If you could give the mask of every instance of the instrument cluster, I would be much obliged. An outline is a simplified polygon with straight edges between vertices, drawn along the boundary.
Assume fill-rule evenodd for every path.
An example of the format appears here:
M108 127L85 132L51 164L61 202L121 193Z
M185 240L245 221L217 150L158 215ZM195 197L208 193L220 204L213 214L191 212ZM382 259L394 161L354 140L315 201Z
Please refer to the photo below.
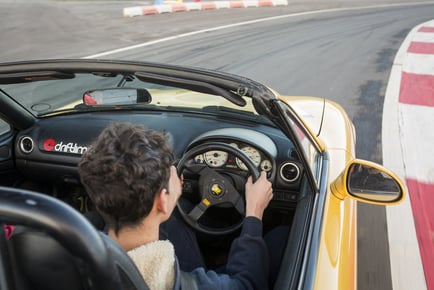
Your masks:
M246 166L239 158L235 157L228 153L223 151L217 150L211 150L195 157L195 161L198 163L204 163L210 167L217 168L222 168L220 167L238 169L245 171L249 171ZM239 149L245 153L261 171L265 171L268 172L272 170L272 163L265 154L258 149L250 145L244 143L238 142L231 142L230 145Z

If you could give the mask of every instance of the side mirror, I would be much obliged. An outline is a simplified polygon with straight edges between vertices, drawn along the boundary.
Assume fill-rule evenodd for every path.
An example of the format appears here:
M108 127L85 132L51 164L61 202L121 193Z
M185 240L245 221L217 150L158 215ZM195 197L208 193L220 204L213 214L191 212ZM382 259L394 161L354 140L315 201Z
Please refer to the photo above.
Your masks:
M378 164L359 159L355 159L350 162L343 171L331 185L332 194L341 199L346 197L350 197L363 202L382 205L396 204L402 201L405 195L405 190L403 185L399 178L391 171Z
M83 104L90 106L96 106L100 105L104 106L111 105L120 105L143 104L148 104L153 100L148 90L144 89L124 88L110 88L108 89L99 89L86 91L83 95Z

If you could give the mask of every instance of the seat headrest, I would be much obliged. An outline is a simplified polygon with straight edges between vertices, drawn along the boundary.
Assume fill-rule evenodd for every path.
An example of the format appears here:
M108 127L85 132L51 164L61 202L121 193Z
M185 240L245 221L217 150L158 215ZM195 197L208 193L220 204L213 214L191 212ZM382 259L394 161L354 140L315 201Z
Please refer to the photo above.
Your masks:
M18 269L28 272L27 276L28 281L40 281L44 284L44 279L60 282L54 289L58 289L60 285L65 285L59 288L67 289L67 285L81 287L82 283L92 285L92 289L123 289L121 281L133 277L130 284L136 287L131 289L148 289L143 280L138 279L135 266L126 253L118 247L114 246L112 241L94 228L87 219L72 207L52 197L29 191L5 187L0 187L0 223L26 226L23 228L17 227L7 243L10 250L11 264ZM60 270L65 270L68 276L63 278ZM124 269L134 274L123 273ZM39 289L50 289L48 285ZM58 274L59 278L54 278L54 274ZM118 275L120 270L123 275ZM48 277L43 279L39 277Z
M56 240L42 232L31 229L17 226L7 243L10 255L14 278L17 289L50 290L57 290L61 284L63 290L70 290L87 289L89 278L87 274L86 264L79 258L73 256Z

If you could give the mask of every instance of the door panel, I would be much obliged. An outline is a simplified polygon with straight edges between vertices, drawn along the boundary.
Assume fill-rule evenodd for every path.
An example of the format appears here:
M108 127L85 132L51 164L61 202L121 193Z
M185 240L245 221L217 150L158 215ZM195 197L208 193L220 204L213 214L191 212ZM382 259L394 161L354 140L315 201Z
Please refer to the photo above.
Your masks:
M17 173L15 168L14 157L14 153L13 155L14 149L14 137L11 131L4 133L0 136L0 186L12 186L17 179Z

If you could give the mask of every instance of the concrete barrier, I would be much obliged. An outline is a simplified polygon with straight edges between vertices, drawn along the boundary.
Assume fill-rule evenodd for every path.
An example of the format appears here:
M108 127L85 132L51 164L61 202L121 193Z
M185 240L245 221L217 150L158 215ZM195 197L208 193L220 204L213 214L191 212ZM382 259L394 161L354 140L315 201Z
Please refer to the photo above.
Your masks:
M228 1L194 2L190 2L186 3L178 2L171 3L167 2L157 2L153 5L138 6L130 7L125 7L123 10L123 17L131 17L166 13L190 11L209 10L223 9L240 8L266 7L281 6L288 6L288 0L244 0L240 1L238 0L236 1Z

